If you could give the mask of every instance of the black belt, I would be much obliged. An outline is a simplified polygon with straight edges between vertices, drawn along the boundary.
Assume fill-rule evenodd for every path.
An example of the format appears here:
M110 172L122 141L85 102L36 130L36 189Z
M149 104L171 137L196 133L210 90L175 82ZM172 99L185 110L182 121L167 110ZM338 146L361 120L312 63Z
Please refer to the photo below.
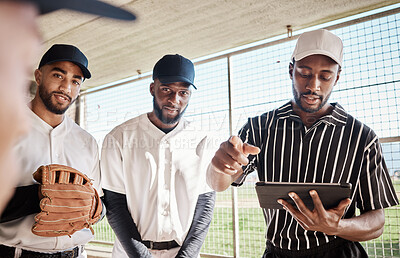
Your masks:
M179 247L178 243L175 240L164 242L143 241L141 242L148 248L154 250L168 250L177 247Z
M78 246L72 249L72 250L54 253L44 253L31 251L22 249L21 256L19 257L24 258L74 258L78 257L80 253L79 248ZM0 245L0 257L3 258L14 258L15 252L16 247L9 247L4 245Z
M269 240L267 240L266 245L266 249L271 251L279 256L286 257L297 257L310 256L314 257L326 252L332 252L336 248L342 248L341 246L345 244L346 242L353 243L353 242L340 238L335 238L337 239L333 239L329 242L309 249L301 250L294 250L282 249L273 245ZM361 257L359 256L347 256L350 257Z

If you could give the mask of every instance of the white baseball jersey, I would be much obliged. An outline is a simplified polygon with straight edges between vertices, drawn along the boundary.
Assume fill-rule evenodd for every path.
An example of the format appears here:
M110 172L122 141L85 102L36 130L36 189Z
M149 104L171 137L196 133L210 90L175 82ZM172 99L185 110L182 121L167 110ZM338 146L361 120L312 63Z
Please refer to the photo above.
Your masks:
M21 139L15 147L16 154L20 167L21 172L20 175L19 186L26 186L36 183L32 175L40 165L55 164L67 165L74 168L85 174L93 180L93 184L101 197L103 195L100 185L100 178L98 154L98 147L94 138L88 133L76 124L67 116L65 116L63 122L54 128L41 119L30 110L31 128L29 133ZM34 235L30 230L34 222L34 214L8 222L0 224L0 244L38 252L57 252L67 250L80 245L84 245L94 237L89 229L84 229L75 233L71 236L51 237L42 237Z
M195 208L199 194L212 191L206 183L206 169L216 150L216 141L211 140L210 136L205 133L197 131L188 121L181 119L177 126L170 132L166 134L156 127L148 118L147 114L143 114L114 128L106 137L103 144L101 159L102 184L104 189L126 195L128 208L133 219L143 240L148 240L157 242L174 240L181 245L185 238L192 222ZM113 252L113 257L127 257L117 240Z

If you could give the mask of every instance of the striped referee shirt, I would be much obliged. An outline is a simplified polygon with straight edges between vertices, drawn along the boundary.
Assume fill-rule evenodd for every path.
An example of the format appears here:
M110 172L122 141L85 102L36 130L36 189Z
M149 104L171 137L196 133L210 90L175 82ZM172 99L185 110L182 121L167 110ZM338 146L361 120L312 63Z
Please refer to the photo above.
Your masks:
M260 181L277 182L301 182L330 183L345 182L352 183L351 204L345 214L345 218L354 217L356 207L362 212L389 207L398 204L398 200L386 167L378 137L371 129L350 115L338 103L333 103L334 108L331 114L322 117L309 128L304 125L299 116L294 113L291 101L281 107L254 118L250 118L243 128L239 131L239 136L245 142L259 147L261 151L257 156L249 156L250 163L244 168L244 174L233 183L234 186L240 186L250 172L257 171ZM267 239L277 247L290 250L304 250L318 246L333 240L337 236L329 236L321 232L304 230L290 214L284 210L263 209L267 225Z

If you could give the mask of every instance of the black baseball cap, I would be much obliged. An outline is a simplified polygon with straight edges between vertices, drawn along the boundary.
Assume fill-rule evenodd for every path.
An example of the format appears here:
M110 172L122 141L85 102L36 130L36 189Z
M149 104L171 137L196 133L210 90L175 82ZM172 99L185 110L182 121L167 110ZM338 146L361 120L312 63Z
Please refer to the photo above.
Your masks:
M135 20L136 16L130 12L126 10L120 8L101 1L95 0L18 0L20 1L29 2L33 3L37 5L41 14L49 13L50 12L61 9L68 9L91 14L122 20Z
M76 47L72 45L60 44L55 44L44 54L39 64L39 68L45 65L60 61L68 61L73 63L79 66L85 78L91 78L91 74L87 67L88 67L88 60L84 54Z
M194 83L195 72L193 63L188 59L178 54L173 55L166 55L161 58L155 65L153 69L153 79L159 79L163 83L167 84L177 82L185 82L191 85L196 89L197 89Z

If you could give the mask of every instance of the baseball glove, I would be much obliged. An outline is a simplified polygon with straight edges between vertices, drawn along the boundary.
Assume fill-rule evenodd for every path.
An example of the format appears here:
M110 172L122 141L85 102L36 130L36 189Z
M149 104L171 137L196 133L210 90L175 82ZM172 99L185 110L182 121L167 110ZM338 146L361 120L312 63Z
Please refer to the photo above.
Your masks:
M43 197L40 202L41 212L35 216L35 222L32 227L32 231L35 235L47 237L54 237L67 235L70 236L75 232L88 227L94 235L91 225L98 221L101 215L102 207L101 201L97 192L93 187L90 178L78 171L70 167L62 165L53 164L40 167L33 174L34 179L41 184L39 191Z

